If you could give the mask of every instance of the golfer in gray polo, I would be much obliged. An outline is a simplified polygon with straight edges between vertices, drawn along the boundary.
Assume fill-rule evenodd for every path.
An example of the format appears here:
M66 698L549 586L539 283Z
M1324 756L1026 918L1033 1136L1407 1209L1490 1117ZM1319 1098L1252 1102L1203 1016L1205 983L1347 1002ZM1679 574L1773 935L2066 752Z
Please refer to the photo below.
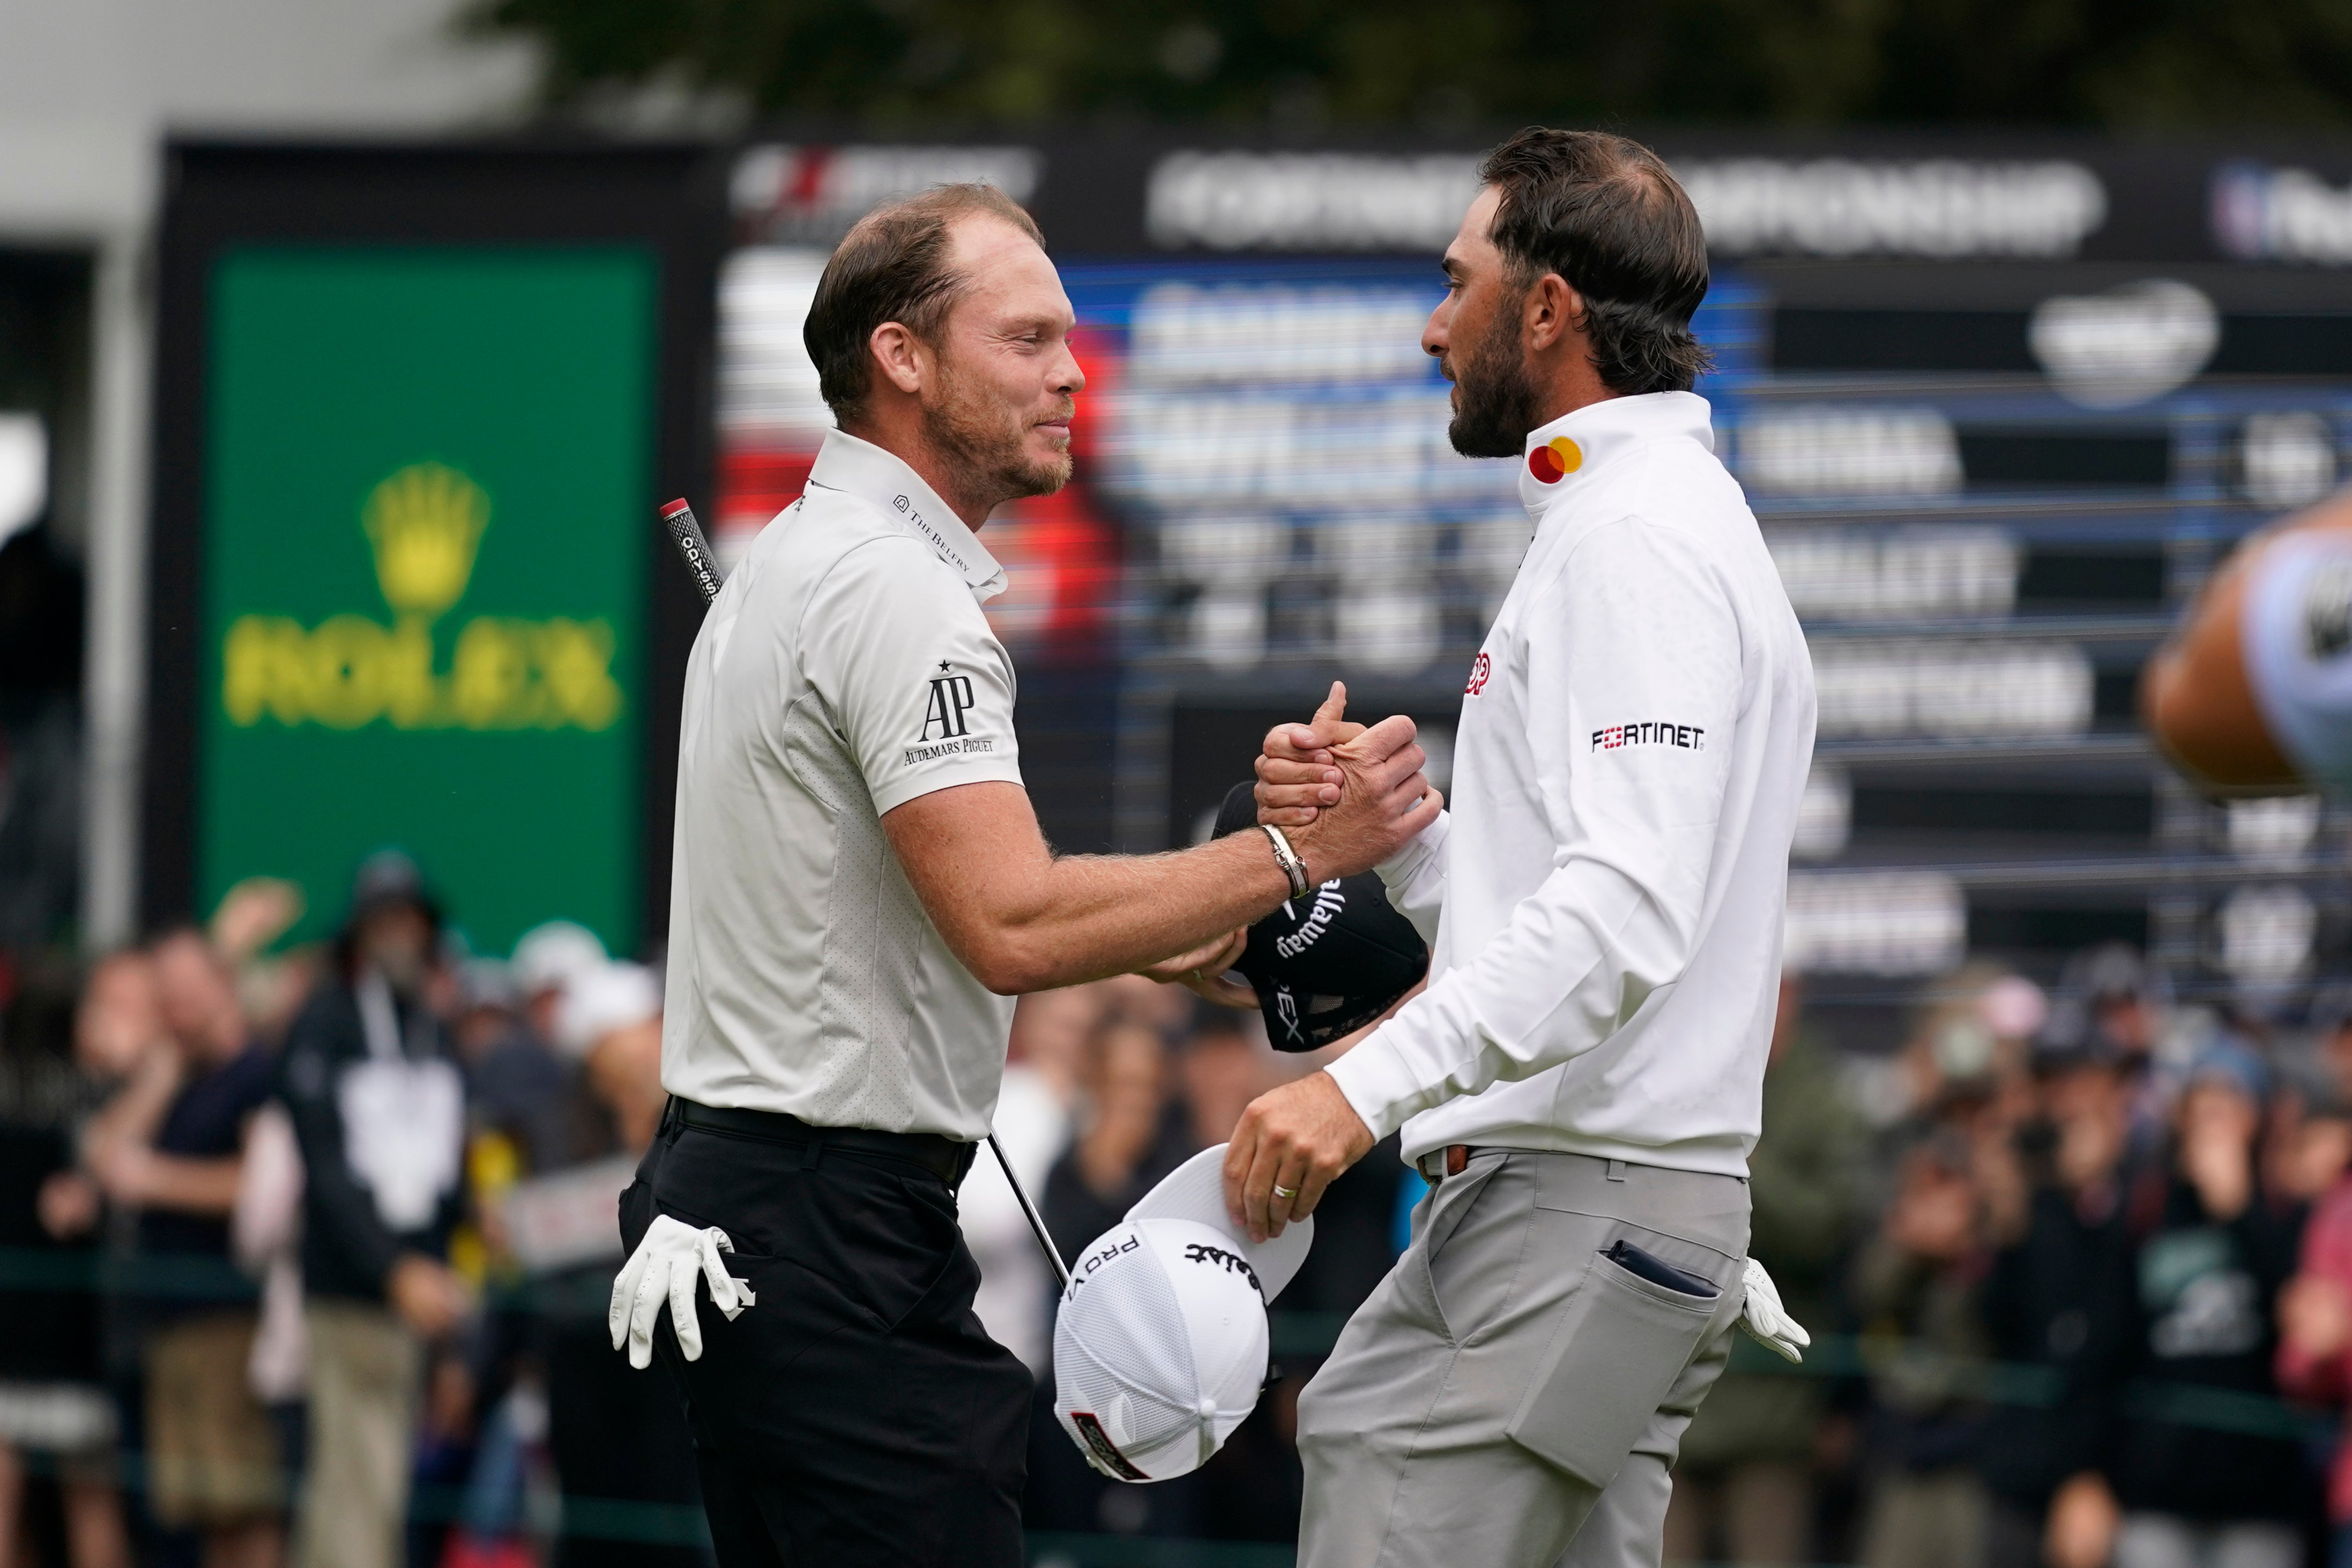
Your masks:
M1298 1405L1306 1477L1301 1568L1656 1568L1679 1436L1725 1363L1735 1322L1791 1357L1805 1340L1749 1260L1748 1178L1780 963L1787 856L1811 754L1816 702L1807 650L1751 511L1714 453L1709 405L1690 390L1706 359L1688 324L1708 285L1704 235L1688 200L1654 153L1612 135L1530 130L1496 150L1444 265L1449 287L1423 339L1454 385L1451 441L1464 455L1514 459L1532 538L1517 578L1465 678L1451 807L1380 870L1392 902L1431 942L1428 988L1330 1066L1254 1103L1235 1133L1226 1165L1228 1205L1258 1235L1311 1211L1327 1183L1391 1130L1433 1186L1407 1252L1347 1328ZM1354 735L1339 692L1310 724L1274 730L1260 765L1260 821L1300 827L1342 798L1328 750Z

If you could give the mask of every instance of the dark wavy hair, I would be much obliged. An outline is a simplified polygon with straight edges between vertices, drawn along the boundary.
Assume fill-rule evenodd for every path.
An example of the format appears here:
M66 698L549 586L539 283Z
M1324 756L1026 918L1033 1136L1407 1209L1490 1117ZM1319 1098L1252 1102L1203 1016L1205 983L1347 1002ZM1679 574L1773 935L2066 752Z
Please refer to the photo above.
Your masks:
M823 270L803 329L803 342L819 373L821 393L839 422L846 423L860 413L871 373L870 339L877 327L896 320L923 340L934 343L947 315L968 281L949 265L953 222L970 214L987 214L1013 225L1043 246L1043 235L1027 212L999 190L978 183L942 185L875 209L850 229Z
M1710 282L1704 231L1689 199L1657 154L1636 141L1604 132L1528 128L1497 147L1480 166L1480 181L1501 193L1490 236L1504 256L1514 281L1524 286L1554 272L1577 290L1586 307L1583 324L1601 381L1620 394L1689 390L1712 360L1689 326Z

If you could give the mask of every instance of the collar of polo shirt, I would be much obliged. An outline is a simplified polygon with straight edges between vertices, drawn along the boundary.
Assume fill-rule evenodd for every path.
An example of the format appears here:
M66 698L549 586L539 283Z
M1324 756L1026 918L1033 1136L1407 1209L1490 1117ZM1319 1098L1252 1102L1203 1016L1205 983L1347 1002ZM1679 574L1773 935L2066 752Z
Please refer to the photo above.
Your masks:
M1528 435L1518 477L1520 495L1529 512L1538 517L1580 486L1594 471L1643 443L1678 435L1690 437L1712 453L1714 444L1707 401L1692 392L1664 392L1615 397L1587 405L1539 427Z
M961 576L978 601L984 601L1004 591L1009 576L977 537L908 465L889 451L837 429L826 434L808 482L866 501L932 550Z

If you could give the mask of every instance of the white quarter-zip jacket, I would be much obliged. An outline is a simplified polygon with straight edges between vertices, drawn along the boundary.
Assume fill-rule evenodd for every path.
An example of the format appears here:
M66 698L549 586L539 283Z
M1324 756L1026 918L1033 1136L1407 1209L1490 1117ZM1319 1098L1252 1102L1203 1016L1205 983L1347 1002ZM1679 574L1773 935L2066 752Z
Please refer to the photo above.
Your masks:
M1432 944L1429 988L1329 1068L1346 1096L1377 1135L1402 1127L1406 1159L1454 1143L1562 1152L1740 1176L1760 1128L1760 1092L1779 979L1790 847L1816 727L1813 674L1799 625L1741 490L1714 455L1707 402L1688 392L1615 398L1575 411L1529 435L1520 489L1536 528L1525 559L1468 677L1456 743L1451 809L1381 871L1391 900Z

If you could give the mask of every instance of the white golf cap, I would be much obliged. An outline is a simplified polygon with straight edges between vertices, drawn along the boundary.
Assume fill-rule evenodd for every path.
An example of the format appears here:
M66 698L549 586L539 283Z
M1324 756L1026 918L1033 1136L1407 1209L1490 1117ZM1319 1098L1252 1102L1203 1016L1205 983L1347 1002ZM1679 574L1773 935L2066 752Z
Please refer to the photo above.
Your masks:
M509 967L519 993L526 1001L548 990L562 988L576 977L606 963L609 956L601 939L584 926L568 920L552 920L532 928L517 941Z
M661 989L649 968L632 962L608 962L575 974L565 986L557 1009L553 1042L563 1055L575 1060L584 1058L609 1034L660 1017L663 1002Z
M1124 1222L1098 1239L1073 1262L1072 1278L1060 1303L1054 1338L1056 1417L1095 1469L1133 1483L1171 1479L1198 1469L1253 1411L1268 1368L1269 1337L1264 1302L1255 1269L1232 1246L1224 1230L1185 1218L1147 1218Z
M1228 1145L1221 1145L1201 1151L1172 1172L1131 1207L1126 1218L1129 1222L1158 1218L1184 1219L1211 1227L1226 1237L1226 1245L1245 1259L1255 1271L1265 1302L1270 1304L1295 1277L1311 1248L1314 1231L1312 1217L1289 1223L1280 1237L1258 1243L1230 1221L1224 1203L1223 1167Z

